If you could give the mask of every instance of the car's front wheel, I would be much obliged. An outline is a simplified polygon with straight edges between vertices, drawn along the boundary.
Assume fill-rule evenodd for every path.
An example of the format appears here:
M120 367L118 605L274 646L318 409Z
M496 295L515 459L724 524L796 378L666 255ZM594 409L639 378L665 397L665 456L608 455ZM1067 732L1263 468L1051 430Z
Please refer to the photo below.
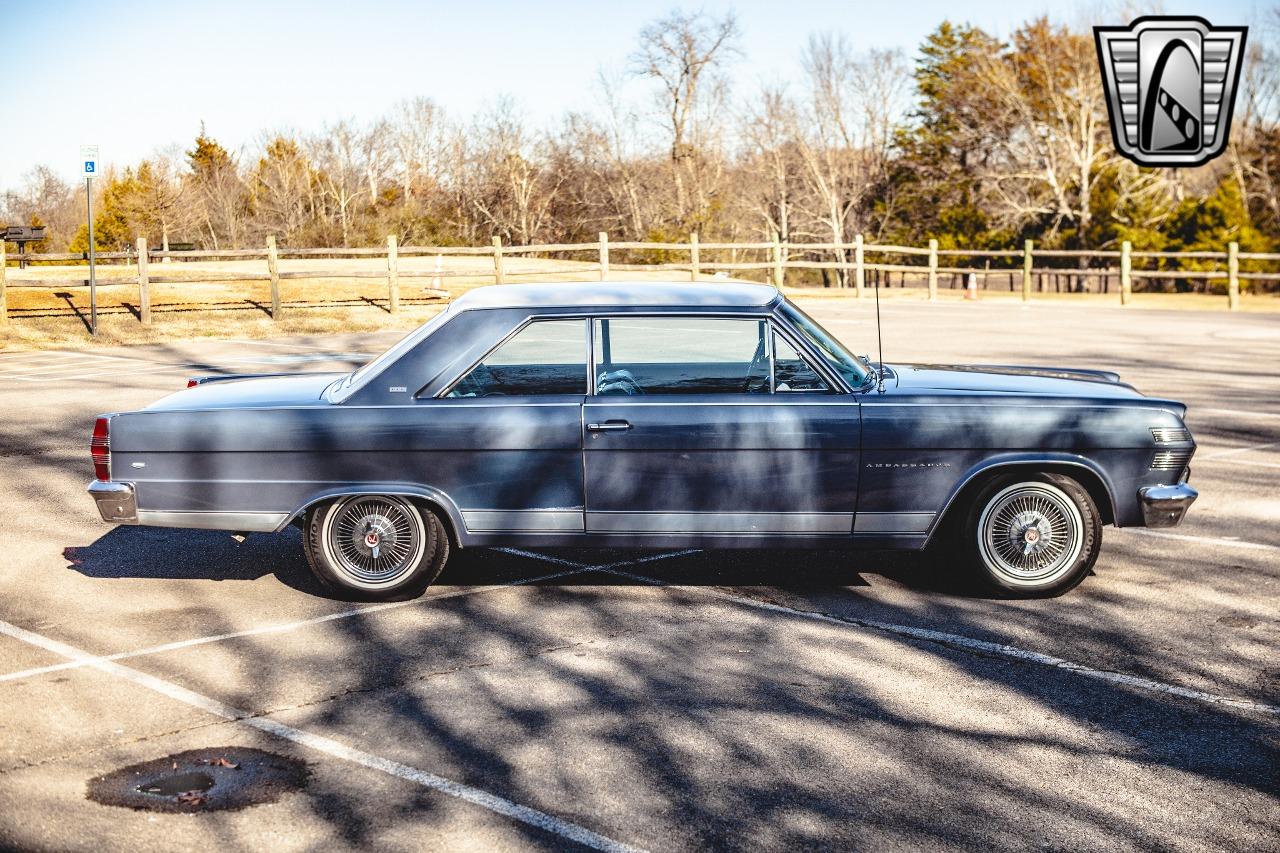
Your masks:
M443 523L433 511L404 497L385 495L356 495L321 504L308 512L303 525L304 550L313 573L324 585L349 597L380 600L412 597L422 592L441 573L449 553L449 539Z
M1088 491L1072 478L1055 474L1020 474L995 479L982 488L969 508L960 543L976 578L988 590L1004 596L1025 598L1058 596L1079 584L1093 567L1101 547L1102 525L1099 511Z

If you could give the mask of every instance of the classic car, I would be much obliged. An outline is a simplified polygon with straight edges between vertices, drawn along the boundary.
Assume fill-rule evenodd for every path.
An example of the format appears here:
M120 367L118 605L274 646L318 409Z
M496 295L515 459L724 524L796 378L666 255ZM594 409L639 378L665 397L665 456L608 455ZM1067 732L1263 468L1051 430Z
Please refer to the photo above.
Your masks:
M106 414L96 420L91 443L96 479L88 488L105 522L273 533L298 525L307 559L320 581L348 597L385 598L416 595L439 574L452 549L484 546L935 549L997 594L1020 597L1059 595L1082 581L1098 557L1103 526L1175 526L1198 494L1187 484L1194 445L1181 403L1145 397L1112 372L997 365L878 364L857 356L773 287L747 283L600 283L499 285L472 290L381 355L349 374L205 376L140 411Z

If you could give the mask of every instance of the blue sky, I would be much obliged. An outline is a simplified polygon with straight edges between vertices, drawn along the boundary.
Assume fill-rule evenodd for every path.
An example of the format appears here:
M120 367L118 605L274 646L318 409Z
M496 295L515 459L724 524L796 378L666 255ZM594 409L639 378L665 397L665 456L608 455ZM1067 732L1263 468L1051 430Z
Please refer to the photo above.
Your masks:
M739 93L769 81L795 79L799 52L810 33L827 30L845 33L859 49L896 46L912 54L924 35L945 18L967 20L1001 36L1040 12L1072 23L1124 23L1134 6L1111 2L881 0L877 2L711 0L698 4L560 0L544 2L396 2L389 0L286 2L57 2L0 2L0 106L0 188L15 186L33 164L48 163L69 179L76 177L79 144L97 143L104 162L130 163L167 144L189 144L203 119L209 132L234 151L255 142L262 130L287 127L309 132L340 116L369 121L406 97L429 95L457 118L506 94L517 100L532 121L547 124L567 109L591 109L590 86L598 68L622 68L643 24L673 8L738 12L744 56L730 70ZM1220 24L1255 23L1271 4L1245 0L1200 1L1184 9L1165 4L1166 13L1199 13Z

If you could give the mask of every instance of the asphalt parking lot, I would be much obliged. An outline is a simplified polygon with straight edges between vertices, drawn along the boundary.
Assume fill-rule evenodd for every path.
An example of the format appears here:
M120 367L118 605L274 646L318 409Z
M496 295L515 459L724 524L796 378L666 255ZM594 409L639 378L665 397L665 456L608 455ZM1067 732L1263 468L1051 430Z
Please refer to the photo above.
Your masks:
M327 599L307 572L296 531L238 541L223 533L107 526L83 490L92 475L87 442L95 413L143 406L201 372L320 370L351 365L392 342L386 335L263 341L198 341L72 353L0 353L0 476L7 512L0 541L0 848L41 849L651 849L919 848L1273 850L1280 847L1280 355L1280 315L1145 311L984 302L884 306L886 361L974 361L1110 368L1146 393L1185 400L1200 448L1191 467L1201 498L1175 531L1107 530L1095 575L1063 599L1011 602L975 597L913 555L765 552L460 551L423 599L376 606ZM272 801L235 810L136 811L87 799L88 781L121 768L198 749L215 758L250 747L306 762L306 781ZM859 352L875 352L871 305L807 299L803 306Z

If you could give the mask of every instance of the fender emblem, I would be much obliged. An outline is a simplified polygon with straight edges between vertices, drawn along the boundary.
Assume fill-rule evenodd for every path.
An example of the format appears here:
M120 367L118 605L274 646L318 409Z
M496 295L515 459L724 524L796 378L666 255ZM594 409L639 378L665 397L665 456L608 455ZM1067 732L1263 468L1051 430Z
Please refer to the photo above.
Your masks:
M905 468L909 469L930 468L947 468L952 467L952 463L938 462L923 462L919 463L909 462L890 462L888 463L867 463L863 467L880 469L889 468Z

